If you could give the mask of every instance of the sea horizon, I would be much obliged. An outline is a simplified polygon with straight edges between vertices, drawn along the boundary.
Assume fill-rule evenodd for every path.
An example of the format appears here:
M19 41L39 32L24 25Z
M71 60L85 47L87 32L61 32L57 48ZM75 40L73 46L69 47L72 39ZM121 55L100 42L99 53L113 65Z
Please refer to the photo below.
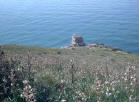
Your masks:
M139 53L139 11L139 5L138 7L139 1L137 0L112 0L114 1L108 0L88 0L84 1L80 0L75 1L71 0L62 0L64 1L56 0L45 0L47 1L33 0L28 1L26 0L1 0L0 3L1 4L0 9L0 45L11 44L23 45L28 46L37 46L54 48L58 48L69 45L71 42L71 38L73 34L80 34L84 39L87 44L92 43L103 43L107 45L122 49L126 51L135 53Z

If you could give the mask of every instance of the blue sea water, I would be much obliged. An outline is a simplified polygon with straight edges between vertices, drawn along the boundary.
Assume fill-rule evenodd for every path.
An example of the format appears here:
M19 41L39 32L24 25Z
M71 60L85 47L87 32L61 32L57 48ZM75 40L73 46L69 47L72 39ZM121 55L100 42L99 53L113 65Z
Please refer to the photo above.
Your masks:
M104 43L108 45L120 48L124 50L132 52L139 53L139 0L0 0L0 45L7 44L13 44L33 46L55 47L59 47L69 45L71 41L71 36L75 33L82 35L84 38L86 43L95 43L99 42Z

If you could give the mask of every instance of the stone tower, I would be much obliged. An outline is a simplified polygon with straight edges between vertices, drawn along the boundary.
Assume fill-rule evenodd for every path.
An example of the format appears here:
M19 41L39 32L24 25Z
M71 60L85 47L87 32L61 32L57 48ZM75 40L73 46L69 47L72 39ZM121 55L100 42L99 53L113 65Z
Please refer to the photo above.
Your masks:
M85 46L85 44L83 38L79 35L73 35L72 38L72 46Z

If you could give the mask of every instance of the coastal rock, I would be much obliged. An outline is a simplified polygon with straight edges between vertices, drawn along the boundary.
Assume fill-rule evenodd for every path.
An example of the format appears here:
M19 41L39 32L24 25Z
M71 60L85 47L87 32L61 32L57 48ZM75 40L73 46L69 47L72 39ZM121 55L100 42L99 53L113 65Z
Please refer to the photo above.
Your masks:
M72 38L72 46L85 46L85 44L83 39L84 38L79 35L73 35Z

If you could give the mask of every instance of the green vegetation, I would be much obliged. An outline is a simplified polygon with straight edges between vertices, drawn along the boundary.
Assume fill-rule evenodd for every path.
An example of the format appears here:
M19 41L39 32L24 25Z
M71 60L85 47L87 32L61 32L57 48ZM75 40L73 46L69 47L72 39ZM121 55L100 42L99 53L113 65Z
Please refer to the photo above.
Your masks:
M139 95L139 86L137 85L138 81L137 79L139 74L139 55L131 53L127 53L123 51L114 51L109 48L101 48L95 47L91 48L83 47L79 47L72 49L43 48L41 47L29 47L13 45L5 45L0 48L0 100L3 102L36 102L34 101L41 102L137 102Z

